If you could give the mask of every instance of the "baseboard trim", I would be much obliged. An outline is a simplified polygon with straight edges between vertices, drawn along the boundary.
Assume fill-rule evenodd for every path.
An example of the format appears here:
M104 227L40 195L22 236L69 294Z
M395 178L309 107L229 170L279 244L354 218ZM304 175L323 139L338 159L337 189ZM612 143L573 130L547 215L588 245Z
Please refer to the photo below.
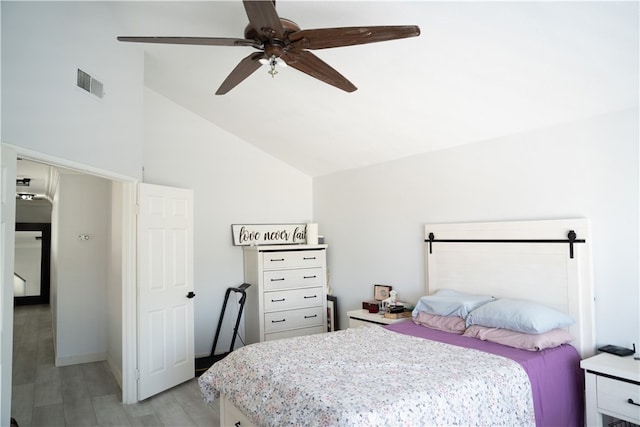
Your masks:
M108 357L108 353L94 353L96 354L91 354L75 356L63 357L56 357L55 363L56 367L66 366L85 363L89 363L101 361L106 361Z
M122 371L119 369L110 353L108 354L107 355L107 363L113 374L121 390L122 390Z

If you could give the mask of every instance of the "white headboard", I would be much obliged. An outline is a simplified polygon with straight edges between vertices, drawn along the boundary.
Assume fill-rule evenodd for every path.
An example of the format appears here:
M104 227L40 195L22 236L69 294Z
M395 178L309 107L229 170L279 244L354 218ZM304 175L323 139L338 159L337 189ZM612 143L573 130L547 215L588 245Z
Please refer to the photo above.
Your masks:
M590 239L589 223L587 219L437 224L426 224L425 229L426 289L428 295L439 289L448 288L470 293L491 295L497 297L524 299L542 303L571 315L576 323L568 329L575 339L573 343L583 358L595 354L595 347Z

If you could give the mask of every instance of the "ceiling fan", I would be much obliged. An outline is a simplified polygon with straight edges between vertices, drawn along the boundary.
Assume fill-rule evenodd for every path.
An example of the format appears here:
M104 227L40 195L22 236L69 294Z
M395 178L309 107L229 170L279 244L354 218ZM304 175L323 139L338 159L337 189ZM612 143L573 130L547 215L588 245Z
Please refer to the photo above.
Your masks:
M269 73L273 76L277 73L276 66L282 63L347 92L354 92L357 88L351 82L333 68L308 50L348 46L419 36L420 32L419 26L380 26L329 28L302 30L292 21L279 17L275 7L275 1L256 0L258 1L242 0L250 22L244 30L244 39L232 38L200 37L117 37L119 41L131 42L223 46L233 46L252 47L259 50L244 58L232 71L217 90L216 95L226 94L259 68L264 62L271 66Z

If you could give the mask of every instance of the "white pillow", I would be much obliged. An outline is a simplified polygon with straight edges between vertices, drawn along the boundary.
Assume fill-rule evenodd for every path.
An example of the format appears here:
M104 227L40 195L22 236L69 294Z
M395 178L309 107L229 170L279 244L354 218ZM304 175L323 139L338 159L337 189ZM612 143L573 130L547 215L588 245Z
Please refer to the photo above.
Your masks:
M547 332L553 329L566 327L571 325L575 322L569 315L542 304L524 300L506 299L497 299L470 312L466 319L466 326L478 325L496 328L508 329L514 331L532 334L538 334Z
M415 318L419 312L444 316L456 316L464 318L474 309L482 305L494 300L494 298L490 296L468 294L450 289L440 289L435 294L428 296L424 296L419 299L412 313Z

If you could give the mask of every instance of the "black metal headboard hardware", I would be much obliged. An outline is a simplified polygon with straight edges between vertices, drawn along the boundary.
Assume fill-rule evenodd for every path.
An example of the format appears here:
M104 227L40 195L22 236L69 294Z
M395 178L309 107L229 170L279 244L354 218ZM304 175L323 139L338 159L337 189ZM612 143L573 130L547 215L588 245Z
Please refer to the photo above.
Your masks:
M432 244L435 242L460 243L560 243L569 244L569 250L570 258L574 258L573 244L578 243L586 243L586 239L577 239L577 236L574 230L570 230L567 235L567 239L436 239L434 233L430 232L427 239L424 241L429 243L429 253L432 254Z

